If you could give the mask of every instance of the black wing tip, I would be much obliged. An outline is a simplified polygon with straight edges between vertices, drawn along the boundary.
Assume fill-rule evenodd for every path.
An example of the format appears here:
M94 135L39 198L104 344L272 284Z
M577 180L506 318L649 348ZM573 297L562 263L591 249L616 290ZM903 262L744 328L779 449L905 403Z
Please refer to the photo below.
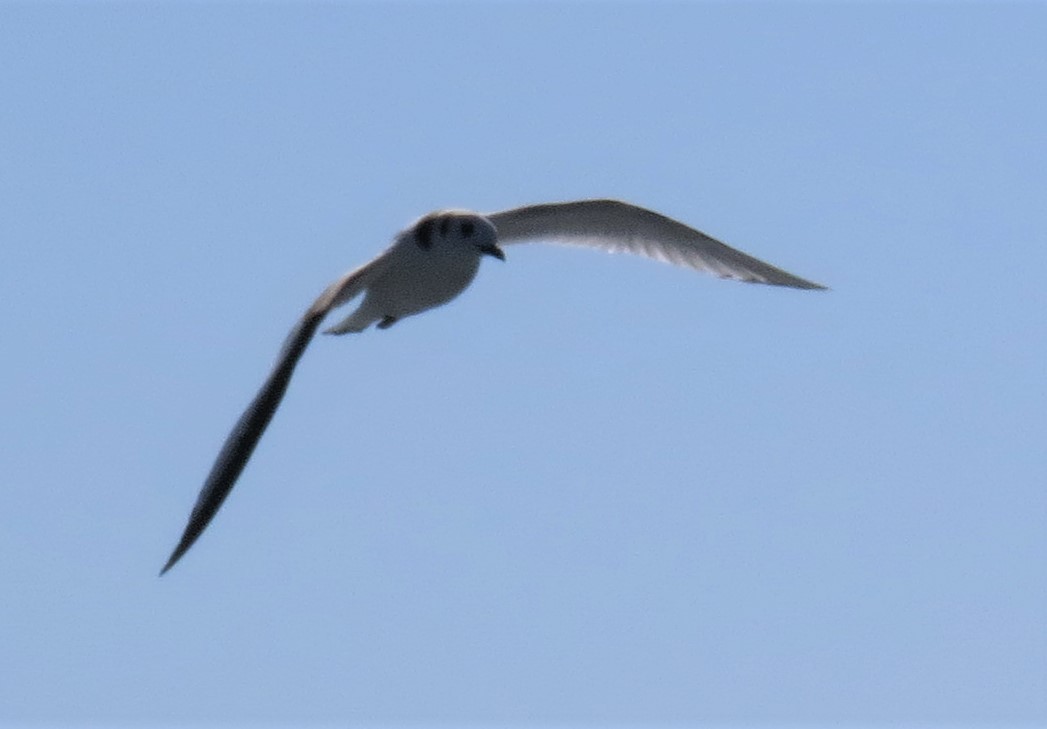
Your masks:
M805 290L824 291L832 291L829 287L819 284L812 282L805 282L801 285L793 285L793 287Z
M165 564L160 571L157 577L163 577L174 565L178 561L179 557L172 555Z
M796 289L826 291L831 290L827 286L801 278L791 274L786 274L786 278L780 278L775 279L767 278L751 279L751 282L762 283L769 285Z
M184 555L192 545L195 539L187 541L184 537L172 553L163 567L160 571L158 576L161 577L171 569Z
M738 281L745 283L758 284L777 287L804 290L831 291L829 287L820 284L795 277L785 280L774 280L761 276L739 276L732 273L721 273L718 278Z

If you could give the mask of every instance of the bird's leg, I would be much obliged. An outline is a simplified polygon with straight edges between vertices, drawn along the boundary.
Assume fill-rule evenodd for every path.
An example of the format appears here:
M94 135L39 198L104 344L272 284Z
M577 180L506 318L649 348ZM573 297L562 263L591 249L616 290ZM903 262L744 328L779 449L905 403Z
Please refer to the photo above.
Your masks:
M398 321L397 317L386 315L381 320L377 325L377 328L382 329L386 329L390 327Z

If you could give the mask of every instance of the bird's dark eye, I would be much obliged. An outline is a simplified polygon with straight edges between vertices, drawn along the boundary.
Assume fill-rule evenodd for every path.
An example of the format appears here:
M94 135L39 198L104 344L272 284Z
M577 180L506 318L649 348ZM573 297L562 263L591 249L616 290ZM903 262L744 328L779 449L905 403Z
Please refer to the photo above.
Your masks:
M474 232L474 224L471 220L466 220L462 222L461 229L461 233L463 237L468 238L472 236Z

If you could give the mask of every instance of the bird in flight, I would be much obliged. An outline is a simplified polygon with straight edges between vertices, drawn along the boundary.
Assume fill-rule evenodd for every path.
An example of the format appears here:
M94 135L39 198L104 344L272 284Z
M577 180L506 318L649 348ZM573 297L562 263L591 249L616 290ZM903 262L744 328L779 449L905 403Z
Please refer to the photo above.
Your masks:
M324 332L332 334L360 332L375 323L384 330L404 318L444 304L457 297L472 281L484 256L506 260L501 246L538 240L641 255L739 281L806 289L825 288L732 248L684 224L656 212L621 201L596 199L525 206L488 214L459 210L444 210L426 214L396 236L391 246L371 261L343 275L324 290L292 328L269 375L228 436L198 496L184 532L160 574L172 568L204 531L233 487L285 394L291 375L322 320L332 310L363 294L357 309L339 323Z

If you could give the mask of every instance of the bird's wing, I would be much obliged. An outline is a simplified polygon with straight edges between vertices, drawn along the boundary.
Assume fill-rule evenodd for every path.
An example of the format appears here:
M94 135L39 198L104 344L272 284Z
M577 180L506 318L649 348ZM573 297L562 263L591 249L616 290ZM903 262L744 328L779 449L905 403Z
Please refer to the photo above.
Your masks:
M388 256L384 254L371 262L346 274L326 288L292 329L286 339L276 362L269 376L230 432L198 496L181 539L161 571L161 575L170 569L194 543L210 522L232 489L280 403L296 366L322 320L330 310L349 301L363 290L387 261Z
M825 289L822 285L798 277L728 246L680 222L650 210L617 200L583 200L572 202L543 204L520 207L485 215L497 229L499 244L507 244L543 240L558 243L593 247L613 252L628 252L742 281L807 289Z

